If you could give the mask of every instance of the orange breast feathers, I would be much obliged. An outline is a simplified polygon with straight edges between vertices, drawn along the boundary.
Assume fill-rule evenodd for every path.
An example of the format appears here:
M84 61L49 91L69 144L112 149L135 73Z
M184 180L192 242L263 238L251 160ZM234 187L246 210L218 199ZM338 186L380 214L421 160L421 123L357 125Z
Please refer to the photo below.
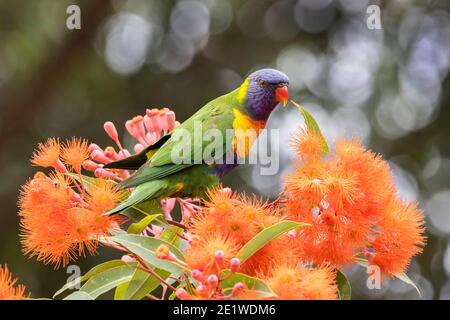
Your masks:
M234 115L233 128L235 132L233 143L234 151L239 157L243 158L247 156L253 144L259 136L260 132L266 125L266 120L255 120L248 116L242 113L237 109L233 109Z

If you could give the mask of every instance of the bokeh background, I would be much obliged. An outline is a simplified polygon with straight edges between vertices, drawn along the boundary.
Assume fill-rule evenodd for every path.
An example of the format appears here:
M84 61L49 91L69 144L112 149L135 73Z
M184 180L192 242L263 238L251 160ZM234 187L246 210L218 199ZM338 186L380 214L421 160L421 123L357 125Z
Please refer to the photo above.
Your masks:
M409 200L417 199L427 218L428 243L423 254L412 262L409 274L423 292L420 298L411 286L396 280L386 280L382 290L367 290L365 271L359 267L345 270L351 280L354 298L383 299L450 299L450 105L449 79L450 55L450 2L446 0L401 0L379 1L357 0L249 0L176 0L123 1L92 0L86 1L18 0L0 2L0 264L6 263L36 297L50 296L66 282L66 270L56 270L21 255L16 202L19 188L36 170L30 166L29 159L37 143L51 136L65 137L80 136L104 146L110 143L102 129L103 121L111 120L120 125L122 134L124 121L137 114L143 114L146 107L169 107L175 111L178 120L183 121L205 102L236 87L249 71L262 67L276 67L289 75L291 97L304 105L317 119L328 139L344 136L359 135L368 147L381 154L391 165L402 197ZM287 146L288 137L302 122L298 112L292 106L275 111L268 126L280 129L280 140L286 142L279 152L282 167L277 177L261 177L258 166L244 165L226 178L225 185L272 198L279 190L281 176L288 171L291 154ZM72 3L81 7L81 30L70 31L66 27L66 9ZM367 7L373 3L381 7L382 30L370 30L367 26ZM112 257L115 253L100 248L100 255L77 261L83 273L97 263Z

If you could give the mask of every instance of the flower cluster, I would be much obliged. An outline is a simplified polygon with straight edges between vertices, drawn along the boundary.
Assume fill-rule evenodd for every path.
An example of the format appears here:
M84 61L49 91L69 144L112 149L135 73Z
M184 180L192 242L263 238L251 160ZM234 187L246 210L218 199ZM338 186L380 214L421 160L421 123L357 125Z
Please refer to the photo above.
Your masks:
M128 133L135 139L134 146L134 153L139 153L147 147L158 141L161 137L174 129L180 123L175 120L175 113L167 108L159 109L147 109L145 116L139 115L125 122L125 127ZM115 125L111 121L104 122L104 129L107 134L115 144L117 149L112 146L108 146L103 149L94 143L91 143L88 148L89 159L83 162L84 169L94 172L95 176L100 178L120 181L129 177L130 173L128 170L114 169L104 169L103 165L129 157L132 154L126 149L125 149L120 141L118 131Z
M130 170L104 168L104 165L130 156L131 152L124 148L115 125L111 122L105 122L104 129L115 145L104 148L84 140L73 138L64 142L53 138L39 145L31 160L34 165L47 168L46 172L40 171L22 186L19 199L21 238L25 253L58 268L87 253L94 254L99 244L103 243L124 252L121 268L137 268L148 273L163 285L162 299L169 288L180 299L337 299L339 295L336 273L339 268L364 257L371 264L376 264L387 276L398 275L405 271L412 257L421 252L424 242L424 218L416 203L406 203L398 197L389 166L381 157L366 150L358 140L337 140L331 153L321 133L308 127L294 136L293 147L297 154L293 171L284 182L284 190L276 201L270 203L249 195L236 193L227 188L217 187L209 191L205 199L161 199L162 214L142 211L143 219L126 213L127 219L103 214L113 208L132 190L117 190L116 184L132 175ZM178 126L174 112L165 109L147 109L145 115L133 117L125 123L126 130L134 140L134 153L139 153ZM26 299L25 287L17 285L6 267L0 269L0 299ZM156 269L172 263L182 272L162 277ZM153 254L151 260L138 254L144 243L158 243L158 247L147 248L146 254ZM181 221L173 219L172 213L178 200L181 211ZM269 240L254 246L268 232L272 232ZM119 241L124 237L136 248L126 246ZM124 226L129 220L136 220L125 233ZM155 258L165 260L156 268ZM92 177L83 174L82 169L91 172ZM159 299L148 292L145 297ZM276 229L286 225L294 227ZM156 238L156 242L150 241L149 237Z
M59 139L51 138L40 144L34 153L31 161L33 165L55 169L49 175L39 172L22 187L19 203L21 222L21 237L25 253L45 262L53 264L57 267L67 265L68 262L85 253L85 248L91 255L95 252L100 238L109 235L111 229L118 228L122 220L114 216L102 216L104 212L112 208L124 197L124 193L114 188L115 183L130 176L129 170L118 170L104 169L102 165L131 156L130 152L122 146L116 126L109 121L104 124L104 130L117 146L117 150L110 145L104 149L93 143L89 144L84 140L73 138L62 144ZM138 152L153 144L178 125L173 110L165 109L147 109L145 116L136 116L125 122L125 128L136 141L133 151ZM82 176L82 169L93 172L96 179L89 178ZM190 209L189 203L182 203ZM169 202L165 207L171 208Z
M22 187L19 200L21 233L21 240L24 247L24 252L46 263L53 263L57 269L60 265L64 266L79 255L83 255L85 248L92 254L96 248L100 237L108 235L110 229L117 228L120 221L117 217L102 216L104 212L114 207L122 198L122 193L114 189L114 183L106 180L94 180L86 181L81 175L81 166L88 156L88 147L86 141L73 139L61 144L57 139L49 139L46 143L39 145L38 149L32 159L32 164L48 167L52 167L56 170L48 174L40 171Z
M287 194L286 213L289 218L304 222L311 223L310 227L299 230L295 235L300 258L317 263L330 263L338 267L353 262L356 255L364 255L370 263L378 265L385 274L394 275L404 271L412 256L420 252L424 242L423 215L414 203L405 203L398 196L388 164L377 155L364 149L359 140L338 140L332 153L324 156L323 151L323 142L318 134L311 130L303 130L293 139L293 146L297 153L295 172L287 177L284 185Z
M210 298L236 297L242 299L253 299L260 298L254 288L249 288L238 282L228 296L219 290L221 278L224 270L237 271L266 280L278 297L282 299L337 299L337 293L333 269L324 266L316 269L306 267L293 259L295 249L290 234L281 235L259 250L242 264L236 256L242 247L262 230L284 220L283 216L277 208L255 198L234 193L229 189L215 189L210 192L204 208L193 216L189 228L191 241L190 246L185 253L186 264L192 270L192 277L199 283L196 293L197 297ZM180 298L189 298L185 294Z

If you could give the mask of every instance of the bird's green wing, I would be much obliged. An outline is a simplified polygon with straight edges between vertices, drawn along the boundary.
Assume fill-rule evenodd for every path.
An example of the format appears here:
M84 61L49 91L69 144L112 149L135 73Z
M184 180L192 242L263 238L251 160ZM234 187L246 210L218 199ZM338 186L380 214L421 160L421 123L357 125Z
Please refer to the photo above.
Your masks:
M204 153L214 150L211 154L214 159L222 158L232 145L233 136L232 132L234 117L230 100L230 96L226 95L213 100L202 108L173 131L171 137L155 152L150 161L143 166L131 177L120 184L122 188L132 187L140 184L144 182L162 178L196 164L202 164Z

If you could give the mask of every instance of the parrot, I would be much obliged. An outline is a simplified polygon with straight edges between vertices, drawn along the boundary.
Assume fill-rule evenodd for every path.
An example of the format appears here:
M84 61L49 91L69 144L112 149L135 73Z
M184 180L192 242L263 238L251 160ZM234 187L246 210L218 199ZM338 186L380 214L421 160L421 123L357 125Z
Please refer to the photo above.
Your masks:
M133 188L129 197L104 214L107 215L119 213L145 201L160 200L167 198L202 198L206 196L209 189L218 185L223 177L239 164L238 159L245 158L261 130L265 128L268 118L277 105L281 103L286 106L288 99L289 79L287 75L275 69L266 68L255 71L248 75L239 87L232 91L216 98L206 104L190 117L155 143L137 154L105 165L106 169L122 169L137 170L131 176L117 185L118 189L126 189ZM212 128L222 134L217 144L222 146L213 158L223 160L208 163L204 161L194 161L194 155L201 153L205 149L207 144L206 139L202 139L199 144L195 142L193 133L197 125L202 125L203 134ZM191 152L190 161L174 161L173 154L175 147L180 149L180 136L189 136L189 145L181 147L187 147ZM251 137L236 133L252 129L257 133L256 137Z

